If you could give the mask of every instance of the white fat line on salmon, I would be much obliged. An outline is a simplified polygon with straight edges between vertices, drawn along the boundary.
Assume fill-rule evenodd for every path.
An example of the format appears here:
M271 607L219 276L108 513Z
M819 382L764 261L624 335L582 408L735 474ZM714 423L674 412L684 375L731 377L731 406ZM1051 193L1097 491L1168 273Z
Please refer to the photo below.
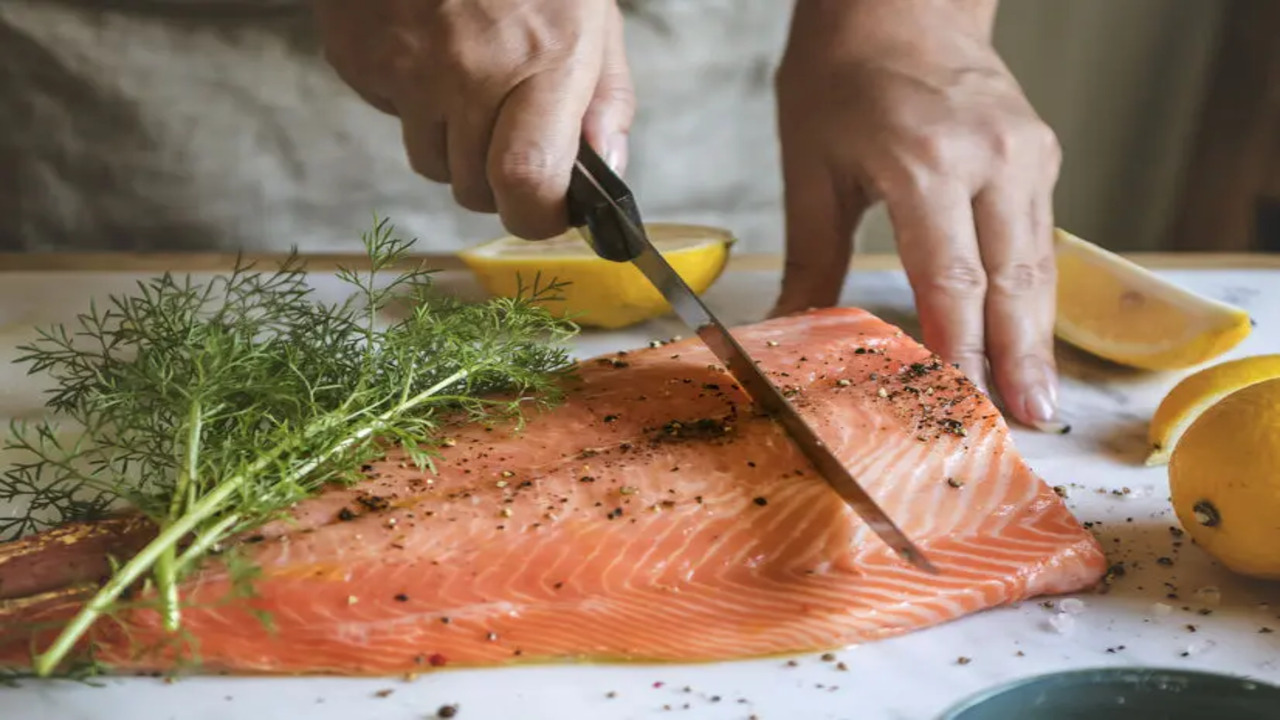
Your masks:
M378 630L403 627L413 629L437 625L452 626L460 632L470 632L472 626L482 626L498 615L518 619L531 605L522 605L506 601L498 601L448 608L436 607L420 611L407 611L393 617L381 615L373 619L351 618L345 611L341 617L335 616L334 620L338 625L336 635L343 640L366 640Z

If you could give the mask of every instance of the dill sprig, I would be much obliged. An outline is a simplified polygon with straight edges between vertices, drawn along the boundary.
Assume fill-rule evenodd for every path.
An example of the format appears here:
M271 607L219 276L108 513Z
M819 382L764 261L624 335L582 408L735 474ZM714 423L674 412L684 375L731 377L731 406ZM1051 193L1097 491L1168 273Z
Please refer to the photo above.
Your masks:
M203 284L168 274L138 284L138 292L79 314L74 331L62 326L44 329L18 360L56 381L47 404L54 418L29 425L15 424L7 448L25 456L0 476L0 498L26 507L14 517L0 520L0 534L10 538L67 521L97 518L120 505L143 514L157 526L154 540L115 567L112 575L33 664L37 675L50 675L97 618L117 607L119 597L142 579L151 585L169 631L182 626L178 585L224 540L270 521L330 483L351 484L363 479L359 468L395 444L419 467L430 469L440 424L462 412L477 420L522 419L524 407L549 405L560 399L559 375L571 366L566 341L577 329L542 306L561 286L555 283L525 289L516 297L467 302L434 292L429 270L416 269L385 276L405 259L411 243L396 238L385 220L361 236L370 261L368 271L339 270L338 277L355 291L342 302L319 302L296 253L269 273L238 262L234 271ZM405 309L401 320L379 322L393 300ZM61 423L77 428L68 440Z

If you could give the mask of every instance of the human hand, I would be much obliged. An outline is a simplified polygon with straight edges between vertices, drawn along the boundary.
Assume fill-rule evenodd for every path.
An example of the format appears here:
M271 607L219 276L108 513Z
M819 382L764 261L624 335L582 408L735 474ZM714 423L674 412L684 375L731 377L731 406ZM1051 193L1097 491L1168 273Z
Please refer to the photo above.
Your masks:
M410 167L425 177L449 185L460 206L481 213L497 212L509 233L531 239L545 239L568 228L565 194L582 135L621 174L627 162L627 138L634 111L634 94L624 51L621 14L613 0L468 0L462 3L445 0L313 0L326 56L339 75L370 104L400 119Z
M986 390L988 360L994 383L1008 411L1019 420L1048 431L1064 431L1057 419L1057 380L1053 349L1056 279L1053 239L1052 195L1060 164L1060 150L1055 135L1037 116L990 44L988 28L957 2L903 0L893 3L858 0L805 0L798 3L789 46L776 76L786 204L786 269L775 315L837 302L850 259L853 232L868 205L883 200L893 226L899 253L917 304L925 344Z

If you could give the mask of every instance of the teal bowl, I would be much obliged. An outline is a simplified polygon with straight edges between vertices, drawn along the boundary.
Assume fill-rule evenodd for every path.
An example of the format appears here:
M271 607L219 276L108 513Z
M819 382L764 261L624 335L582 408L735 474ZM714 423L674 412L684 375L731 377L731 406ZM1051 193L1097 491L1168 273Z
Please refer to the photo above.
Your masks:
M1157 668L1105 668L1062 672L1020 680L981 692L947 711L940 720L1280 720L1280 687L1228 675Z

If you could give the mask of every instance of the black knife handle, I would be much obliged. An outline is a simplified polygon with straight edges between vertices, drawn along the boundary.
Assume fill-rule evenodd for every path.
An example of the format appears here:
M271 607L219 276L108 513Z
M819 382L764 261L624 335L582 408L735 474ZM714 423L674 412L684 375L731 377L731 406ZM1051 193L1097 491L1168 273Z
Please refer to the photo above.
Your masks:
M583 138L570 180L567 199L571 226L586 230L583 234L597 255L604 259L616 262L628 262L639 256L644 249L627 229L619 211L625 214L625 219L637 228L643 227L631 190L625 184L594 151Z

